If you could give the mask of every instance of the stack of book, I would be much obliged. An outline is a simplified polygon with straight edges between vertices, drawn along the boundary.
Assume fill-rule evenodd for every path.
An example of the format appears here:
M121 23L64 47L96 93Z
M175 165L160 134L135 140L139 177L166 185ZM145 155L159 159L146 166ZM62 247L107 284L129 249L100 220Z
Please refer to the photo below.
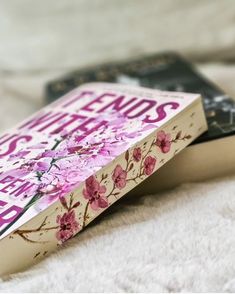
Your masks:
M108 64L78 71L47 85L47 97L52 103L0 137L0 277L21 270L45 257L60 245L76 235L98 216L118 200L128 193L135 195L153 193L185 182L203 180L235 171L234 138L235 125L234 120L235 103L215 85L198 74L193 67L174 52L121 63Z
M162 189L171 188L181 183L207 180L215 177L228 175L235 172L235 154L234 150L235 144L234 136L235 132L235 101L225 93L216 85L198 72L195 67L178 54L173 52L164 53L122 62L116 63L110 63L78 70L49 83L46 88L46 96L47 102L53 101L72 89L77 86L86 82L97 81L113 82L131 85L137 85L162 90L195 93L200 93L203 98L203 103L208 125L208 131L202 135L176 157L168 163L157 173L153 175L134 191L135 194L154 193Z

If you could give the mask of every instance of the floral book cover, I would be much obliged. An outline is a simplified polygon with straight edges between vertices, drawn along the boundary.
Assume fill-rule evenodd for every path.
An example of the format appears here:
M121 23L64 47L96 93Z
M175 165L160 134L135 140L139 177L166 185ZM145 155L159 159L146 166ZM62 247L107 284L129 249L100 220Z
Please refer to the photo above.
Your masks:
M75 89L12 129L0 136L0 252L1 256L0 275L4 275L18 271L46 256L58 246L74 236L96 217L125 194L148 177L206 130L207 126L200 95L171 92L163 92L146 88L104 83L90 83Z

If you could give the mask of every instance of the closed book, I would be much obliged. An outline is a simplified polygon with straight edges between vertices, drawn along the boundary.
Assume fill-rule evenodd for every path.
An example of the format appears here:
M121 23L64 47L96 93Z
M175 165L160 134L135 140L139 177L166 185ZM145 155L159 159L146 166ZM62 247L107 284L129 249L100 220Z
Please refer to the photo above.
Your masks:
M4 134L0 138L0 276L19 271L40 260L68 240L76 235L93 220L111 205L154 173L200 135L208 129L200 95L159 91L145 88L105 83L92 83L80 86Z

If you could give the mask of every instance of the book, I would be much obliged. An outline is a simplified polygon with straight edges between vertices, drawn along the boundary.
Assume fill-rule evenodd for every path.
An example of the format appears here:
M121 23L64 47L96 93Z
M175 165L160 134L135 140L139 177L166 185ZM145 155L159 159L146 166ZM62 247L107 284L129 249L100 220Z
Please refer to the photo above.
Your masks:
M150 176L199 136L208 129L200 95L176 92L159 91L146 88L106 83L92 83L80 86L1 136L0 143L0 253L1 260L0 269L1 276L21 270L41 259L78 233L94 219L119 199Z
M148 56L140 57L136 59L120 62L111 63L80 69L48 83L46 87L46 97L47 101L52 101L81 83L92 81L106 81L141 86L168 91L180 91L192 93L200 93L203 99L203 103L208 125L208 131L203 134L176 158L167 164L156 174L137 188L134 192L138 194L155 193L163 189L168 189L180 184L187 182L204 181L215 177L228 175L235 172L235 155L233 151L235 147L234 141L235 127L235 101L216 85L197 71L193 65L178 54L174 52L167 52ZM183 164L181 163L193 162L193 164ZM167 177L170 173L171 177Z
M140 57L136 59L120 62L103 64L78 70L50 82L46 86L46 99L49 103L60 97L74 88L84 83L96 81L118 83L130 85L140 86L167 91L176 91L194 93L199 93L202 95L204 107L208 124L208 131L191 144L195 144L221 138L235 134L235 101L216 85L197 71L193 65L177 53L171 52L167 52L148 56Z

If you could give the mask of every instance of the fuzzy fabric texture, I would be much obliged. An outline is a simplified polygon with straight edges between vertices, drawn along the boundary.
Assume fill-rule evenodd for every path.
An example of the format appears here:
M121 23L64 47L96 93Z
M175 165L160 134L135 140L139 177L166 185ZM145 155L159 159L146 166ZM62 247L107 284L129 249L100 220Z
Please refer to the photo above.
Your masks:
M0 71L12 72L16 71L21 72L29 71L33 73L39 70L48 71L62 69L66 70L72 68L121 59L164 50L178 50L195 60L214 61L220 61L235 58L235 30L234 21L235 15L234 0L196 0L114 0L110 1L104 0L54 0L46 1L20 0L1 0L0 19Z
M24 273L12 276L10 280L0 282L0 292L66 292L180 292L184 291L205 292L235 291L235 177L199 184L188 184L171 191L154 195L137 198L125 198L115 205L103 216L96 222L58 251L33 268ZM40 107L43 103L41 96L44 82L53 77L51 73L44 75L0 76L1 107L0 112L0 129L2 130L14 124ZM212 64L200 66L201 71L216 82L235 97L235 86L233 82L235 67Z
M169 192L136 198L132 197L124 199L113 207L95 223L67 244L66 248L59 251L39 264L34 268L22 274L18 274L10 280L0 284L0 291L19 292L144 292L208 292L235 291L235 196L235 177L199 184L188 184Z

